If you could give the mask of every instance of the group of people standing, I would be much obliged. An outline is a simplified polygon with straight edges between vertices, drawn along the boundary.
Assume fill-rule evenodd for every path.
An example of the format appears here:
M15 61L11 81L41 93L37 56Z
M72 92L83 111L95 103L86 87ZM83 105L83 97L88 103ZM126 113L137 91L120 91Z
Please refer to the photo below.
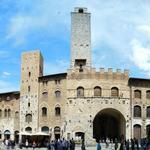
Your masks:
M3 149L1 150L8 149L14 149L16 144L14 140L8 139L4 139L2 143L1 142L0 150Z
M75 150L75 140L74 142L73 138L70 140L66 140L64 137L63 139L59 139L54 141L52 140L48 145L48 150Z
M144 138L139 140L135 138L132 139L132 137L129 141L129 139L127 140L123 140L121 141L120 150L131 150L129 149L134 150L139 150L141 148L143 150L150 150L150 143L148 139L149 138Z
M135 138L131 139L133 138L129 139L131 140L127 139L128 140L122 139L119 143L117 139L113 140L115 141L106 139L105 141L101 141L97 140L96 150L101 150L102 148L102 144L103 142L103 146L105 142L105 146L106 148L111 147L111 149L113 145L113 149L116 150L141 150L139 149L146 150L150 150L150 140L148 138L144 138L139 140Z

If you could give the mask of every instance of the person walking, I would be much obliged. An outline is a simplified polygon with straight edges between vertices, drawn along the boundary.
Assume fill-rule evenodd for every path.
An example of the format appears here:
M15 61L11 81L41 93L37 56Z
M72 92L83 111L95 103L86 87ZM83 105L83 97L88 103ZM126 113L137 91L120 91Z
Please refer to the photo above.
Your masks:
M134 150L135 143L133 139L131 139L131 150Z
M115 142L114 146L115 150L119 149L118 148L118 142L116 137L115 139L114 143Z
M70 150L75 150L75 142L73 138L72 138L71 142L70 146L71 144Z
M84 142L84 140L82 140L81 149L82 150L86 150Z
M129 150L129 139L125 142L126 150Z
M101 145L98 139L96 146L96 150L101 150Z
M26 149L28 149L29 143L27 138L25 144Z

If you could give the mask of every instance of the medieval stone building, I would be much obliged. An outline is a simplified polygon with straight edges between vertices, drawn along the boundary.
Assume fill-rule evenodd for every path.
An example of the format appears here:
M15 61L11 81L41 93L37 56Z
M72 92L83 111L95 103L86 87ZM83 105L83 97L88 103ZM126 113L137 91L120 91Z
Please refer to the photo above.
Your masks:
M92 67L91 52L91 26L90 19L91 15L87 10L87 8L75 8L74 12L71 13L71 57L70 68L68 65L68 70L64 73L43 76L43 58L41 52L37 51L26 52L22 54L21 71L20 91L5 93L0 93L0 139L8 138L17 139L24 134L27 133L34 135L38 132L43 132L50 136L51 139L64 137L67 139L71 138L78 139L85 139L86 143L89 144L96 138L102 139L107 137L112 138L119 138L122 136L129 138L135 137L139 139L140 138L145 137L150 134L150 80L146 79L135 78L129 77L128 70L121 71L119 68L115 72L110 68L106 71L103 67L98 71Z

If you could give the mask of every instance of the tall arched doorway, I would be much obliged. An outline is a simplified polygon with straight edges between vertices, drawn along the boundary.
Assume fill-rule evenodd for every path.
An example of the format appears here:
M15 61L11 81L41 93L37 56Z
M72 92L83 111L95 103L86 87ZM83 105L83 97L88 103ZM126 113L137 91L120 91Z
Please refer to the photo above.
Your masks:
M146 128L146 134L149 139L150 137L150 125L147 125Z
M19 131L15 131L14 134L14 138L16 143L18 144L19 140Z
M136 124L133 126L134 130L134 136L136 139L140 139L141 137L141 125L137 124Z
M123 138L125 136L126 122L124 117L118 110L110 108L106 108L108 109L104 109L98 113L95 117L93 121L93 138L97 139L97 140L101 139L105 140L106 138L113 139L117 138L118 139Z

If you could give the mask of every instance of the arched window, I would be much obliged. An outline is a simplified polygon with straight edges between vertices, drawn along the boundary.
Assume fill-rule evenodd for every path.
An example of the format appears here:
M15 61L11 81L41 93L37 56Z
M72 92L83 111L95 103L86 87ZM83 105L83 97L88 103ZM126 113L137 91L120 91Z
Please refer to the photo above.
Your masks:
M56 93L55 94L56 98L59 98L61 96L61 92L58 90L54 92Z
M31 72L29 72L28 74L29 78L31 76Z
M77 97L80 97L78 98L83 97L84 97L84 88L82 87L78 87L77 90Z
M101 88L97 86L97 87L94 88L94 96L101 96Z
M28 92L30 92L31 88L32 87L28 86Z
M19 118L19 112L17 110L15 113L15 118Z
M59 134L61 130L60 131L60 127L56 126L54 129L54 133L56 134L57 132Z
M4 133L4 137L5 139L9 139L11 134L12 133L8 130L5 130Z
M27 123L32 122L32 115L31 114L27 114L25 118L26 122L29 122Z
M41 129L42 132L49 133L49 127L45 126L44 125Z
M118 97L119 95L119 91L117 87L112 87L111 90L111 97Z
M136 124L135 126L134 124L134 137L137 139L141 139L141 125Z
M57 125L54 129L54 133L55 139L60 139L61 128L58 126Z
M150 137L150 125L147 125L146 127L146 131L147 137Z
M149 119L150 117L150 106L148 106L146 110L146 115Z
M141 91L139 90L134 90L134 98L138 98L141 99Z
M5 109L4 112L4 117L7 117L7 109Z
M0 129L0 140L2 137L2 133Z
M8 117L11 117L11 111L12 110L8 109Z
M42 94L43 98L47 98L48 96L48 92L43 92Z
M146 98L149 99L150 99L150 90L146 91Z
M84 11L81 7L78 11L79 13L83 13Z
M141 107L139 106L134 106L134 117L141 117Z
M30 127L26 127L25 130L26 132L31 133L32 132L32 128Z
M44 107L42 109L42 116L47 116L47 109L48 108Z
M0 108L0 117L2 117L2 110Z
M55 107L55 114L56 116L60 116L61 112L61 111L60 107L56 106L58 107Z

